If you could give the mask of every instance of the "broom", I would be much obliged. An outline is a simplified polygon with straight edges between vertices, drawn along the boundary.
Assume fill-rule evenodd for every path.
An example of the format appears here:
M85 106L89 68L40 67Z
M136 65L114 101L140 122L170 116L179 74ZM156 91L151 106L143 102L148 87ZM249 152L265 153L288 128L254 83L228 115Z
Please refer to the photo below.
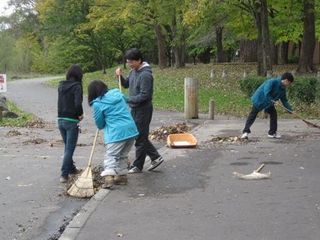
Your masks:
M318 128L320 129L320 126L316 124L309 121L308 121L298 114L292 111L291 111L281 104L277 104L280 105L287 111L292 114L296 117L300 119L307 124L307 125L311 127Z
M260 173L260 172L265 165L266 164L261 164L259 168L253 171L252 173L248 174L242 174L237 172L233 172L234 175L240 179L248 180L252 180L267 179L271 177L271 173L270 171L267 173Z
M68 190L67 193L71 196L75 197L84 198L90 197L94 195L93 179L91 166L92 162L93 153L95 148L97 138L99 130L97 129L96 131L94 140L89 159L88 165L86 168L74 183Z

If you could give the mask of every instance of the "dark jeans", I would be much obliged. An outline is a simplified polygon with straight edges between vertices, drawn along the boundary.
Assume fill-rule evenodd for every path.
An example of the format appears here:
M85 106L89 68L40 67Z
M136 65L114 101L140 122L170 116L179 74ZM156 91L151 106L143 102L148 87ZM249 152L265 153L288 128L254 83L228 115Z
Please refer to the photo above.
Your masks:
M79 131L77 123L60 119L58 121L58 126L65 145L64 148L64 152L63 161L61 169L61 176L65 176L65 177L72 173L76 170L73 159L73 154L77 144L78 136Z
M277 129L277 112L274 106L272 106L270 107L265 109L265 113L266 111L270 116L270 127L268 133L268 134L272 135L276 133ZM253 106L252 105L252 109L251 112L250 112L245 124L245 128L243 129L243 133L251 133L250 127L251 127L255 120L257 115L260 111L261 110L259 110Z
M159 157L160 157L160 155L148 138L149 134L149 127L152 117L153 110L153 106L151 105L147 105L149 106L145 106L136 108L132 108L131 112L139 132L139 134L136 138L135 142L136 152L136 158L132 165L135 166L141 170L143 169L144 164L146 156L148 156L153 160Z

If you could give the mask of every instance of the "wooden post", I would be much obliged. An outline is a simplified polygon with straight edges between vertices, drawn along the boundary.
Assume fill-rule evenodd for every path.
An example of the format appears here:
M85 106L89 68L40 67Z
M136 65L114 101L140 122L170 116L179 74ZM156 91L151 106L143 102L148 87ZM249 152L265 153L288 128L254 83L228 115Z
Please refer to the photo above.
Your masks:
M184 115L186 119L197 119L198 117L198 81L195 79L193 79L188 77L184 79Z
M212 69L210 73L210 78L213 79L214 79L215 75L214 69Z
M2 112L3 110L1 106L0 107L0 123L2 120L3 116Z
M214 119L214 110L215 106L214 101L213 99L210 99L209 104L209 111L208 118L212 120Z

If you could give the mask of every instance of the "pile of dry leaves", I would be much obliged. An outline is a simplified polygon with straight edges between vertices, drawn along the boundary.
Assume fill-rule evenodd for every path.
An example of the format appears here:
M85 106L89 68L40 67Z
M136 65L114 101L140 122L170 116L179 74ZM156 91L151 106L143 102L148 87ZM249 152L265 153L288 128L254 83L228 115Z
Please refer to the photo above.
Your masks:
M236 136L216 136L218 137L213 137L210 141L210 142L219 143L241 143L248 142L248 140L246 139L241 139L240 137Z
M191 127L190 127L184 122L182 123L178 123L174 125L168 126L162 126L150 132L149 136L151 140L157 140L161 141L162 140L166 140L168 135L170 134L185 133L189 131L190 131Z

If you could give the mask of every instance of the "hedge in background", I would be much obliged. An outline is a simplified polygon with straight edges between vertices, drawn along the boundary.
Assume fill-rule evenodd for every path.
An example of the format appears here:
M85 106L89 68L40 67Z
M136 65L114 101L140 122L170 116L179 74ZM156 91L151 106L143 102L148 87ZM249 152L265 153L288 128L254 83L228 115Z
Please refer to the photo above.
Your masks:
M248 97L251 97L255 91L266 79L265 77L255 76L250 76L246 78L245 78L240 81L240 85L241 91L245 93Z
M318 94L317 93L317 89L319 92L318 85L318 81L316 77L301 77L299 78L295 78L294 82L290 88L288 88L288 94L289 98L297 102L298 103L303 103L310 104L315 102Z

